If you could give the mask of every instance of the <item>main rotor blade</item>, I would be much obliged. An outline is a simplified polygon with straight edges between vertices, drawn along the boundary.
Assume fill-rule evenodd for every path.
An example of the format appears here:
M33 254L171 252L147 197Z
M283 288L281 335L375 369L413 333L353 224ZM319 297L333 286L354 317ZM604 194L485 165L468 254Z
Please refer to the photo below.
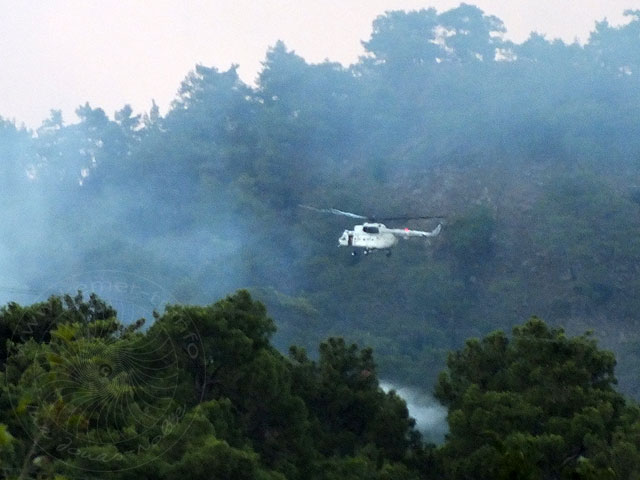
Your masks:
M443 219L447 217L445 216L436 215L426 216L412 216L406 215L404 216L387 217L381 218L377 218L377 220L384 221L391 221L410 220L433 219Z
M333 208L325 209L321 209L306 205L299 205L299 207L319 212L324 213L330 213L336 215L340 215L349 217L353 218L364 219L366 220L368 217L349 212L343 211Z

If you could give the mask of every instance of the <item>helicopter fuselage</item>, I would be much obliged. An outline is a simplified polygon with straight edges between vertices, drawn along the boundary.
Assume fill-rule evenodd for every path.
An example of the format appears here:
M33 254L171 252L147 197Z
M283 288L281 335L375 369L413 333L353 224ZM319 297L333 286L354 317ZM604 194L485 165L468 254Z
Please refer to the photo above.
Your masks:
M338 246L353 247L351 254L355 255L358 248L364 249L364 254L378 250L386 250L388 257L391 253L391 248L398 243L398 238L402 238L407 239L413 237L418 237L427 238L439 235L442 225L438 224L434 230L430 231L415 230L407 228L388 228L383 224L377 223L369 217L333 208L324 209L320 209L310 206L301 204L300 207L310 210L361 219L370 219L362 224L353 226L353 230L345 230L339 239ZM401 220L443 218L445 217L425 216L406 216L388 217L384 220Z
M380 249L390 249L398 242L398 238L385 225L378 223L365 223L362 225L356 225L353 230L345 230L339 240L339 246L343 246L359 248L364 248L366 251Z

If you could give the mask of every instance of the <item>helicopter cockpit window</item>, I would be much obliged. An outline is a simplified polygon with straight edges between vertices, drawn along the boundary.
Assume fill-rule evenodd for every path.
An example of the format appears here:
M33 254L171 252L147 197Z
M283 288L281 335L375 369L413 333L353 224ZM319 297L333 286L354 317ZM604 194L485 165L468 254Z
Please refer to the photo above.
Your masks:
M368 226L364 226L363 229L364 232L372 234L377 234L379 233L379 229L378 227Z

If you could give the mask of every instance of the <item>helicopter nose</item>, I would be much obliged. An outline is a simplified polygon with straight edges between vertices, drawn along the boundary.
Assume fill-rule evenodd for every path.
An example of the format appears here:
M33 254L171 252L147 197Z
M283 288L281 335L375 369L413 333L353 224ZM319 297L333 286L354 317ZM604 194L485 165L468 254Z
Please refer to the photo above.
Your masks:
M348 242L347 238L347 234L346 233L342 233L344 234L339 238L339 246L346 246Z

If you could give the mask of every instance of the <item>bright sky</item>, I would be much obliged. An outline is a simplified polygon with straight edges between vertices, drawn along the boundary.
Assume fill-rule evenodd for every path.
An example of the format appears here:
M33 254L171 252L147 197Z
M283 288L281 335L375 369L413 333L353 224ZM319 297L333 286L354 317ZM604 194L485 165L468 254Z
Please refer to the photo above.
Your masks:
M374 18L388 10L411 10L434 7L440 12L459 6L459 0L81 0L0 0L0 116L37 128L51 109L61 109L66 123L76 122L75 107L88 101L94 107L102 107L109 116L128 103L139 113L148 111L153 98L165 114L182 80L197 63L226 70L233 63L240 64L239 73L245 82L252 83L261 68L267 49L279 39L309 62L320 62L327 59L347 65L356 61L363 52L360 42L369 38ZM466 0L485 11L502 19L508 31L507 38L521 43L532 30L571 42L575 40L586 41L596 22L605 18L614 26L623 22L623 10L640 8L640 0Z

